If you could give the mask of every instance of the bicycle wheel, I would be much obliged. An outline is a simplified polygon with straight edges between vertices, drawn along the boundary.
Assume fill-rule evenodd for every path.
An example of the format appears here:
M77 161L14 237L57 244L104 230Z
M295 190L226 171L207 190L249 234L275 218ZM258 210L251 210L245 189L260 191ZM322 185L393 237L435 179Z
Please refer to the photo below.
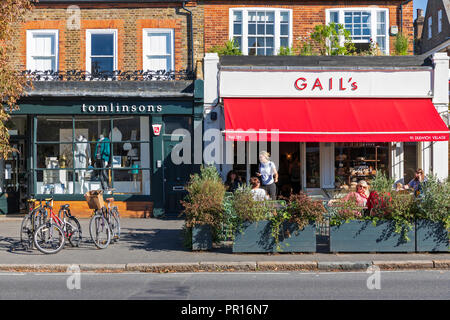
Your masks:
M33 234L32 221L32 217L29 213L28 215L24 217L21 224L20 239L21 244L28 249L33 247Z
M63 248L65 243L65 239L64 234L61 228L55 224L50 223L46 223L38 227L34 234L34 243L37 249L41 252L47 254L54 254L58 252Z
M69 216L69 220L66 224L66 235L72 247L78 247L81 242L82 238L82 233L81 226L78 220L73 216Z
M120 237L120 218L119 213L117 207L113 207L111 211L111 217L112 215L111 224L111 228L113 235L113 240L115 241L119 241Z
M97 248L102 249L107 248L111 240L111 230L107 221L102 215L94 215L91 219L89 229L91 238Z

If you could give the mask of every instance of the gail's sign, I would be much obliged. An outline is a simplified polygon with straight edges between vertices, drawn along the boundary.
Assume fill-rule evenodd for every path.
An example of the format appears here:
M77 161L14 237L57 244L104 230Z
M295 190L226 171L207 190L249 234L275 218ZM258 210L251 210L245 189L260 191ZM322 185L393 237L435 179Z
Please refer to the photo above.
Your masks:
M250 70L234 69L220 70L220 86L219 91L222 98L242 97L255 98L346 98L354 97L367 98L432 98L432 68L424 68L412 70L392 69L371 69L365 70L361 69L347 70L310 70L306 69L298 70L291 69L270 71L266 70L259 70L255 67Z
M342 77L336 79L332 77L328 78L328 79L316 77L315 79L307 79L303 77L299 77L294 83L295 88L300 91L309 89L310 91L319 90L321 91L324 90L332 91L333 89L341 91L349 90L354 91L358 89L358 83L351 77L347 79Z

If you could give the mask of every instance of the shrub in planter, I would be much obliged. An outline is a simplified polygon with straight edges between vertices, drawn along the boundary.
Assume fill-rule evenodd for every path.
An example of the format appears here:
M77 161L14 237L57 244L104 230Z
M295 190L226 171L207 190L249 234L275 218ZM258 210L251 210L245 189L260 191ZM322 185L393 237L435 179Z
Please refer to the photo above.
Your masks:
M422 187L422 192L416 201L417 211L416 209L417 245L417 251L440 251L449 252L450 211L450 180L443 182L439 182L435 176L428 176L426 181Z
M214 166L202 167L200 173L192 175L190 180L186 188L188 194L185 199L181 202L184 208L183 212L185 215L185 228L193 228L192 233L192 249L203 250L212 247L212 241L221 225L223 216L223 201L225 193L225 187L222 182L221 177Z
M407 252L414 251L414 213L412 209L414 206L414 200L412 196L395 193L378 193L377 201L375 201L369 215L364 214L363 208L357 205L356 201L351 198L346 201L339 201L330 208L331 217L330 220L330 251L335 252Z
M300 194L293 194L287 199L288 203L286 207L285 221L283 223L283 231L284 239L277 249L281 250L281 246L283 247L283 251L294 252L316 252L316 243L315 224L324 222L324 215L327 211L322 202L314 200L303 192L298 193Z
M233 229L235 236L233 246L233 252L271 252L275 251L277 239L273 238L273 234L278 232L273 231L271 218L277 217L280 210L276 208L274 202L270 201L254 201L252 191L247 185L234 192L232 204L232 210L234 213ZM279 226L275 223L275 230Z

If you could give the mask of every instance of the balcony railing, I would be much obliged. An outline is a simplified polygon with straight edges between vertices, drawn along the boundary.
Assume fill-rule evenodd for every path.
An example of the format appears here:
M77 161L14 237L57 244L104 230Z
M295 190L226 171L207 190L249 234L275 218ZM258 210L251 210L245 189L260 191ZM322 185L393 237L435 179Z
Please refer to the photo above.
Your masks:
M187 70L175 71L167 71L163 70L149 71L140 70L130 71L126 71L118 70L110 72L91 72L79 70L55 71L33 71L27 70L20 73L26 76L28 80L33 81L159 81L182 80L195 80L195 74Z

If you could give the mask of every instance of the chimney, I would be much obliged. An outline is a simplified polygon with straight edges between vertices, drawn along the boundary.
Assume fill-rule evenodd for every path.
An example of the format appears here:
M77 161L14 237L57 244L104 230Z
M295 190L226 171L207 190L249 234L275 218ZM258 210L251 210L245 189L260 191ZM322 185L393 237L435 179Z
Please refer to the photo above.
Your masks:
M415 49L414 47L415 54L420 54L421 48L421 41L424 23L425 19L424 14L424 10L422 9L417 9L417 17L415 21L414 22L414 33Z

